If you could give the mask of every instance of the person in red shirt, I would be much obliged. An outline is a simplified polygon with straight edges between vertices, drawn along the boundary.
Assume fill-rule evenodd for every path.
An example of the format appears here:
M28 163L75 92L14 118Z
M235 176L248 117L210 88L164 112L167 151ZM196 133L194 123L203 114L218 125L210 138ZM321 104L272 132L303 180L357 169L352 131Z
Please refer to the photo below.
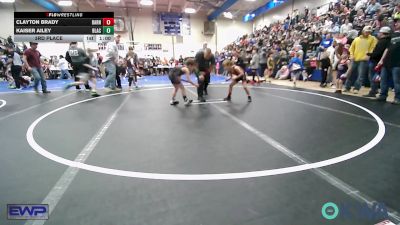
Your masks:
M41 55L39 51L37 49L38 43L32 42L30 42L30 48L26 50L25 51L23 56L24 64L25 68L29 71L34 78L34 89L36 93L40 92L38 90L39 82L41 82L42 90L43 93L49 93L51 92L47 90L47 87L44 73L42 68L40 59Z

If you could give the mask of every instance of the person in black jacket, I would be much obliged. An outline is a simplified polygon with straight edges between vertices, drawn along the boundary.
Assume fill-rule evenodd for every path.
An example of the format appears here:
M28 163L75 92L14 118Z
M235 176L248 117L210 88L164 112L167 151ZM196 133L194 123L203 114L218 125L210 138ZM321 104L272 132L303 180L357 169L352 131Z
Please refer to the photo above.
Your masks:
M69 50L66 52L66 56L65 58L71 65L73 69L74 79L74 81L78 83L80 80L80 78L78 76L79 73L86 70L87 69L83 67L81 62L74 61L72 57L76 57L78 61L83 61L82 57L84 58L85 53L84 50L77 47L77 42L72 42L71 41ZM84 85L86 90L90 91L92 89L86 81ZM76 90L81 90L80 85L77 84L75 87L76 87Z
M379 97L376 99L379 101L385 102L388 95L389 83L389 79L392 78L394 84L395 96L393 104L400 105L400 59L399 61L400 55L400 19L395 19L394 32L392 33L391 42L389 46L385 51L381 59L377 65L382 66L381 79L381 89Z
M199 83L199 87L197 88L199 101L204 102L205 102L205 100L203 96L203 91L205 95L208 95L207 88L210 82L210 75L213 70L214 72L215 66L215 60L214 56L209 48L204 49L206 50L202 50L197 53L195 57L195 60L197 64L198 69L198 73L197 74Z
M365 97L375 97L378 92L378 88L379 88L378 84L374 80L376 73L375 69L378 63L382 57L384 52L388 47L390 45L391 37L390 32L391 34L391 29L388 27L382 27L379 32L379 39L377 44L373 52L368 55L370 57L369 66L369 79L371 87L371 88L368 94L362 96Z

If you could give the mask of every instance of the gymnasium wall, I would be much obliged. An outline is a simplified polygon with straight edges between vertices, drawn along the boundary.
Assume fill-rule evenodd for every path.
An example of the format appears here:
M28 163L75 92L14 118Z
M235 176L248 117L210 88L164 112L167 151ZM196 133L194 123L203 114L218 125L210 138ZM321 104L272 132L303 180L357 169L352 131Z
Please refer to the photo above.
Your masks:
M153 19L152 15L153 13L151 9L144 9L140 11L136 10L130 10L127 12L123 9L98 8L94 9L89 6L84 7L80 7L78 11L114 11L115 15L125 17L127 32L121 33L122 41L130 46L130 30L129 21L132 20L132 24L134 37L134 41L137 45L136 48L138 52L142 57L149 54L170 58L175 52L175 57L184 56L193 56L203 45L206 41L213 51L220 50L228 44L236 40L240 36L247 33L251 33L253 27L252 23L245 23L238 21L221 19L217 21L217 30L215 35L209 36L203 35L204 20L206 22L206 15L191 15L191 35L179 38L157 34L153 34ZM0 4L0 20L1 26L0 33L0 37L6 38L8 36L13 34L13 14L14 10L12 5ZM64 54L68 47L68 44L44 43L39 43L39 50L46 56ZM43 11L42 8L28 1L16 1L16 11ZM163 49L159 51L146 51L142 48L144 43L151 44L161 44ZM77 11L76 7L63 8L63 11ZM97 43L86 44L85 47L97 48Z

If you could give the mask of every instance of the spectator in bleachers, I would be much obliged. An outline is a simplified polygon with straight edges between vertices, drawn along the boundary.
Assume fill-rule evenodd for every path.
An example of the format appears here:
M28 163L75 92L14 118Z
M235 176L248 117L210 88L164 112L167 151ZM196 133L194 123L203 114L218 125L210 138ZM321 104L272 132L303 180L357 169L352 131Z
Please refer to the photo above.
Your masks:
M338 44L341 44L346 45L348 41L348 40L344 33L339 33L336 37L335 39Z
M340 33L342 34L346 34L351 30L353 26L351 22L350 24L350 20L347 18L346 20L345 18L345 22L342 25L340 29Z
M374 18L374 20L372 26L374 31L374 35L377 35L381 27L388 26L388 22L385 18L381 10L378 10L375 15Z
M347 76L345 91L349 91L352 83L356 80L354 90L356 94L366 80L369 71L377 61L369 58L368 53L372 55L377 39L370 34L377 35L381 28L391 23L390 19L398 15L400 8L394 1L378 0L339 0L330 5L330 10L324 15L315 16L315 12L307 9L303 12L295 11L282 21L275 22L256 31L252 34L242 36L235 42L227 46L224 51L227 55L231 53L237 61L236 63L246 68L246 52L255 47L259 50L260 74L262 75L268 66L269 58L273 58L274 70L267 70L274 78L285 79L286 72L285 67L292 58L287 56L289 51L300 53L299 59L303 61L307 72L306 77L311 74L313 70L317 68L316 61L327 58L324 68L338 69L338 65L342 62L342 75L328 72L323 74L321 86L325 86L329 76L335 84L334 79L341 76L337 83L344 82L343 76ZM318 48L323 47L325 57L320 58ZM350 64L348 59L345 58L351 55ZM367 64L371 60L371 65Z
M333 39L331 34L329 33L328 32L323 40L322 40L320 45L325 49L329 48L333 43L333 40L335 39Z
M353 29L349 31L347 35L347 40L348 38L347 44L350 44L351 45L354 39L357 38L359 32L357 30Z
M350 58L352 61L351 69L348 74L349 76L345 84L345 92L349 92L351 88L352 80L352 76L355 76L354 93L357 94L361 87L364 83L364 80L368 66L369 57L367 54L372 52L376 46L377 40L374 36L371 35L372 31L372 26L365 26L361 35L355 39L351 45L350 50Z
M397 3L397 5L394 9L392 15L394 20L395 19L400 19L400 3Z
M361 9L366 7L368 0L360 0L356 1L358 0L353 0L353 2L355 1L357 2L354 8L356 12L357 11Z
M380 10L382 6L375 0L370 0L370 1L365 12L367 15L371 15L375 14L378 10Z
M366 18L363 10L361 9L357 11L357 14L355 18L354 19L353 24L353 28L355 28L357 30L361 30L365 25L365 20Z

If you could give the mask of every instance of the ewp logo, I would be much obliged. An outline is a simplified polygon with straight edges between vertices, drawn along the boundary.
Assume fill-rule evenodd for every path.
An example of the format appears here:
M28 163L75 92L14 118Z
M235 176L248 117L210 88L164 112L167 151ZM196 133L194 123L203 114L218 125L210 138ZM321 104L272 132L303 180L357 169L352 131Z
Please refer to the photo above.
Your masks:
M332 220L337 218L348 219L364 219L368 220L387 219L389 218L387 208L384 203L374 202L371 206L366 203L357 203L359 204L353 203L354 204L346 203L336 204L332 202L326 202L322 207L321 213L324 218L328 220Z
M8 204L7 207L7 218L10 220L46 220L48 219L49 211L49 206L46 204Z

